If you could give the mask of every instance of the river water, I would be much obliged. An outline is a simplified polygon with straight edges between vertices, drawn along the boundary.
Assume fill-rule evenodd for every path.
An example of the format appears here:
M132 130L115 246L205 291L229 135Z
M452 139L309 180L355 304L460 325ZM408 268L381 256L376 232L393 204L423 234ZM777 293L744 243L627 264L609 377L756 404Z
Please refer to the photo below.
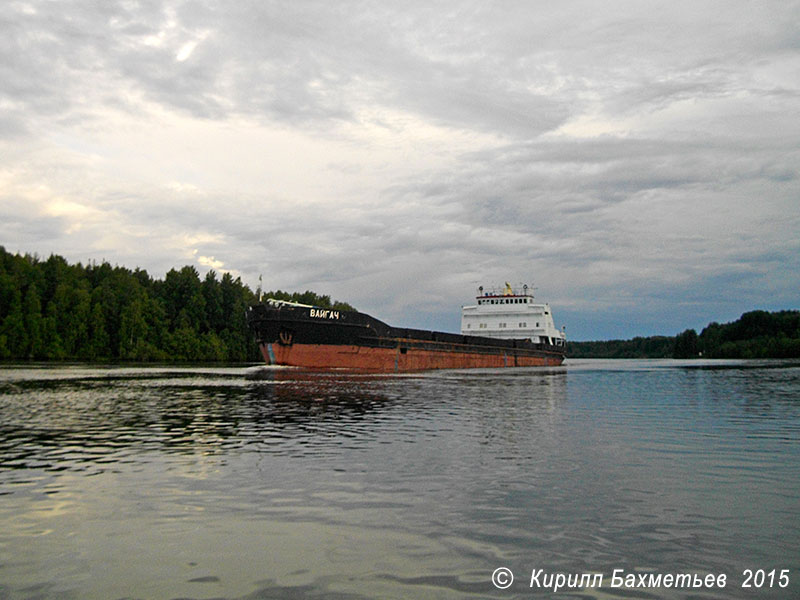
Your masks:
M210 368L5 366L0 369L0 598L136 599L210 598L247 599L698 598L800 598L800 362L572 360L560 368L450 371L375 376L260 367ZM681 573L701 587L663 585Z

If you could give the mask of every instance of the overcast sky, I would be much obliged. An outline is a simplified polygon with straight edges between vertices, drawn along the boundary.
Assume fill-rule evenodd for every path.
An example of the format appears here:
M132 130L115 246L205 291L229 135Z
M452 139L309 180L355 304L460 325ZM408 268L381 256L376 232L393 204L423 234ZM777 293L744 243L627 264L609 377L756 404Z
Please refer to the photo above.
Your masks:
M344 1L11 1L0 12L0 242L8 251L61 255L73 262L96 260L145 269L156 278L184 265L230 272L255 289L262 274L264 289L310 290L331 295L392 324L456 331L461 305L473 300L478 286L531 283L572 340L602 339L673 333L735 319L746 310L800 308L800 3L796 1L455 1L354 2Z

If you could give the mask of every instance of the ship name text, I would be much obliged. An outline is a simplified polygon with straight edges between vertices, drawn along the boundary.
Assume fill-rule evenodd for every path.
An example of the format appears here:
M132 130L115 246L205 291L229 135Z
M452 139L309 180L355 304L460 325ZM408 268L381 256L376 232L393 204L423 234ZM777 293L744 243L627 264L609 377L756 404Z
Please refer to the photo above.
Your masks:
M310 311L310 318L331 319L339 319L340 315L339 311L312 308Z

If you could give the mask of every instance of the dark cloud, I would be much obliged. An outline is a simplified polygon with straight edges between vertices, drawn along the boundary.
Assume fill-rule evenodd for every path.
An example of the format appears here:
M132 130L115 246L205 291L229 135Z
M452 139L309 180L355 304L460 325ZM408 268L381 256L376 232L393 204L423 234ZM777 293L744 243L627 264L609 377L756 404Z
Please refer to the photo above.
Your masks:
M643 2L475 5L453 2L259 2L12 2L0 17L0 150L7 159L0 168L0 232L10 250L57 252L76 260L106 258L159 273L184 261L234 271L254 285L262 273L267 287L313 289L334 295L396 322L457 327L458 308L478 285L513 280L536 282L578 339L678 331L706 317L759 306L797 306L800 217L800 91L798 53L800 15L794 3Z

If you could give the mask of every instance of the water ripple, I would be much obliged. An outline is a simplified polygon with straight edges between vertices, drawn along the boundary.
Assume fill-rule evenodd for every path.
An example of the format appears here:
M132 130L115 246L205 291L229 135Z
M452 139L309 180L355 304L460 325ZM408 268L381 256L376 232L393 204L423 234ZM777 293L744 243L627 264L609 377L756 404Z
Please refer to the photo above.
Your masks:
M800 514L796 500L800 483L800 370L795 363L635 361L570 361L570 366L551 369L457 371L386 376L260 368L4 368L0 373L0 565L0 597L225 597L230 598L515 597L492 589L488 577L501 564L523 572L537 566L552 572L610 572L613 568L735 573L744 566L797 568ZM611 590L584 590L571 597L622 597ZM735 588L725 597L748 597Z

